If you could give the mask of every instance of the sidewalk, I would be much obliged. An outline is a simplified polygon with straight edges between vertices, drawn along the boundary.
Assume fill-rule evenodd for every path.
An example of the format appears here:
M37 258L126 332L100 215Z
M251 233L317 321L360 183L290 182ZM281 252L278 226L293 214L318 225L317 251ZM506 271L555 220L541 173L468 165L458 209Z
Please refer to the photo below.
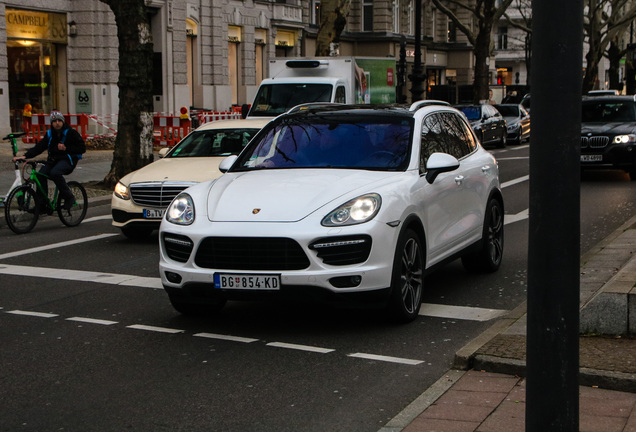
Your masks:
M581 321L592 335L580 337L580 364L579 431L594 432L636 432L636 215L581 258ZM383 428L379 432L523 432L525 428L525 389L526 307L524 303L456 353L454 367ZM621 323L631 328L631 337L601 336L591 330Z

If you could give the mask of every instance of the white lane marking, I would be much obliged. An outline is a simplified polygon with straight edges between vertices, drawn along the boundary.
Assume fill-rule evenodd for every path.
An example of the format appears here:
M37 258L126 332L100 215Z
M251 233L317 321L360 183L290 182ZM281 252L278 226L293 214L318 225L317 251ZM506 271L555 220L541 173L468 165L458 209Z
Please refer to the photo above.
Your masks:
M230 341L245 343L250 343L258 341L260 339L256 339L234 336L209 333L197 333L192 336L206 338L223 340Z
M311 346L304 345L292 344L280 342L274 342L265 344L268 346L291 349L320 353L324 354L335 351L334 349L330 349Z
M359 358L371 360L375 360L387 362L403 364L412 365L418 365L424 362L420 360L409 359L379 355L370 354L364 353L353 353L347 355L350 357Z
M5 312L7 313L17 315L31 316L35 317L50 318L59 316L56 314L37 312L31 311L14 310L10 311Z
M0 274L6 274L27 277L36 277L98 283L114 285L159 289L163 288L160 278L143 277L131 275L74 270L24 266L0 264Z
M529 215L529 209L526 209L522 211L521 212L514 215L504 215L504 225L505 225L523 220L528 219Z
M115 321L89 318L85 317L72 317L65 320L70 321L86 323L104 325L111 325L119 323Z
M102 215L104 216L99 216L88 218L83 220L82 223L86 223L91 222L103 220L112 220L112 215Z
M477 321L488 321L499 317L507 313L507 310L490 309L471 307L458 306L434 304L423 303L421 307L419 315L426 316Z
M501 186L502 189L516 184L524 182L529 180L529 175L527 175L509 181L507 182L502 183Z
M529 159L529 156L518 156L516 157L497 157L497 161L510 160L520 160Z
M0 255L0 259L4 259L48 250L63 247L101 239L118 235L119 234L113 233L105 233L107 234L102 234L84 238L51 244L49 245L38 247L28 249L19 251L11 252Z
M150 326L146 325L131 325L126 327L128 328L155 332L164 333L175 334L180 333L184 333L184 330L167 328L163 327Z

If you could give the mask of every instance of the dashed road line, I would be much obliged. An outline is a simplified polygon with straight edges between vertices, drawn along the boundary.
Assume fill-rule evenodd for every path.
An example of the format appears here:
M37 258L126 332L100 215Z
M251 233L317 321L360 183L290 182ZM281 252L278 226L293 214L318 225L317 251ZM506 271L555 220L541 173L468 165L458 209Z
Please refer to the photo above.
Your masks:
M197 333L192 336L214 339L230 341L236 342L247 343L257 342L259 339L248 338L235 336L218 334L208 333Z
M111 325L118 324L118 322L117 321L113 321L100 319L96 319L84 317L72 317L65 320L70 321L86 323L104 325Z
M375 360L379 361L395 363L411 365L418 365L424 362L420 360L409 359L396 357L379 355L364 353L353 353L348 355L348 357L358 358L370 360Z
M499 317L507 313L507 310L493 309L447 305L423 303L421 307L419 315L424 316L475 321L488 321Z
M176 329L161 327L145 325L141 325L137 324L139 325L134 325L126 326L126 328L128 328L148 331L171 334L184 333L185 331L180 329Z
M13 310L11 311L6 311L6 313L17 315L29 316L47 318L51 318L59 316L60 315L50 313L46 313L30 311L17 310Z
M319 347L304 345L294 344L279 342L272 342L266 344L267 346L283 348L312 352L324 354L329 353L335 351L334 349L323 348Z
M529 180L529 175L527 175L502 183L500 185L502 189L510 186L524 182Z

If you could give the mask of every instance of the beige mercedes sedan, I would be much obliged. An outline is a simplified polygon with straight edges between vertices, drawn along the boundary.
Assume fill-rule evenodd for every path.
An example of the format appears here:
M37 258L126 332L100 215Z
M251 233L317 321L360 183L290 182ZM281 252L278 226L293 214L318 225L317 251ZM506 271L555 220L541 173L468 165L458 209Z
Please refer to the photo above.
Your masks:
M166 209L176 195L191 185L216 178L223 174L218 169L219 164L226 156L239 154L255 134L268 123L268 119L240 119L216 121L207 123L194 130L174 147L162 149L159 154L160 159L123 177L116 186L111 201L111 209L114 226L120 228L125 236L132 239L139 239L147 237L159 226Z

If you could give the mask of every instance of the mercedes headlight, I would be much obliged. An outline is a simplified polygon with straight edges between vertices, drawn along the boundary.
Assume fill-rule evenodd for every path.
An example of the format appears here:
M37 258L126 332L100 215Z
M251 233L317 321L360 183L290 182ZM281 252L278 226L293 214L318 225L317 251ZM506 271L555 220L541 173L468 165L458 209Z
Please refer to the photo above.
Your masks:
M130 200L129 188L122 183L118 182L115 187L114 192L115 195L119 198L125 200Z
M173 200L166 212L166 221L179 225L189 225L193 223L195 218L195 211L193 201L190 195L182 193Z
M368 194L356 198L342 205L328 214L322 221L321 224L328 227L345 226L363 223L372 219L379 211L381 204L381 197L377 194Z

